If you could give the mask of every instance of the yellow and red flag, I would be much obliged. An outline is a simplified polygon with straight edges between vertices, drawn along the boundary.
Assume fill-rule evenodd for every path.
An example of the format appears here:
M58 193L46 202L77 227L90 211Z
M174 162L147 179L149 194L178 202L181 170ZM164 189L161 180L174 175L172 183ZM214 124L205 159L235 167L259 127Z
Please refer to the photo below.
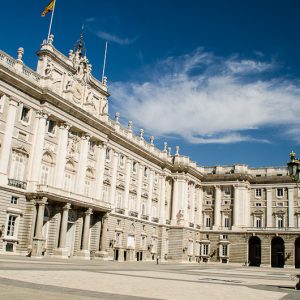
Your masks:
M51 11L53 11L55 3L56 0L51 0L50 2L45 8L41 15L43 17L48 13Z

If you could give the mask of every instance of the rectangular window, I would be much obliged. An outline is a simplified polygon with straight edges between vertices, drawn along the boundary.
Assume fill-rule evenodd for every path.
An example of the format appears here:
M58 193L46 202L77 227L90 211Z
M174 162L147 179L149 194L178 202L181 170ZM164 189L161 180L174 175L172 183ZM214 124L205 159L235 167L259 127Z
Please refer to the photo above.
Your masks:
M213 189L211 187L207 187L206 190L206 194L210 196L213 194Z
M14 196L12 196L11 199L11 204L16 204L14 205L18 204L18 197Z
M227 257L228 255L228 245L222 245L222 256Z
M111 151L108 147L106 150L106 160L109 161L110 161L111 157Z
M103 188L103 200L104 202L108 202L109 198L109 187L108 185L104 185Z
M230 195L231 193L231 188L229 187L224 187L224 192L226 195Z
M277 188L276 192L277 190L277 197L283 197L284 192L283 189L284 188Z
M209 228L211 227L211 221L210 217L206 217L206 227Z
M30 117L30 109L28 107L24 106L23 107L21 112L21 116L20 120L25 123L29 123Z
M143 251L146 247L146 238L147 237L143 236L141 238L141 249L143 249Z
M262 203L258 202L254 204L256 205L254 206L261 207L262 205Z
M209 254L209 245L207 244L203 244L202 247L202 255L204 256L208 256Z
M148 176L148 169L146 166L144 169L144 177L147 178Z
M135 173L137 172L137 164L138 163L134 162L132 164L132 172Z
M48 183L49 175L50 171L50 167L45 165L42 165L41 174L41 176L40 181L42 185L47 185Z
M261 197L262 195L262 189L256 189L255 192L255 196L257 197Z
M125 163L125 159L123 155L119 155L119 165L122 169L123 168Z
M123 197L123 196L121 192L117 192L116 197L116 206L117 208L121 208Z
M90 196L90 190L91 182L88 180L86 180L85 183L84 191L84 195L88 197Z
M69 191L71 191L72 183L72 175L68 173L65 173L64 184L64 190Z
M13 237L15 233L15 228L17 216L13 215L9 215L8 219L6 235L9 237Z
M49 134L55 135L56 129L56 121L52 120L48 120L48 126L47 130Z
M23 181L24 175L24 157L18 154L16 156L15 154L13 165L13 179L20 181Z
M262 226L262 222L261 217L256 217L255 222L255 227L257 228L261 228Z
M277 217L277 228L283 228L283 217Z
M230 219L227 217L225 217L224 220L224 227L229 228L230 226Z

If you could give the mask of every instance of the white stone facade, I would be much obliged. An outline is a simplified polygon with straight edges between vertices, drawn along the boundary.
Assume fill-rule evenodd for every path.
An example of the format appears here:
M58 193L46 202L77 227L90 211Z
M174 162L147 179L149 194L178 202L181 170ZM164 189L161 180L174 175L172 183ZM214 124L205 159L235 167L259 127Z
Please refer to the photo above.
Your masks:
M66 56L53 47L53 35L48 42L44 42L38 54L37 71L30 70L23 62L23 49L19 48L17 60L0 50L0 252L24 255L110 259L123 260L145 260L154 259L158 256L163 260L208 262L212 261L249 263L255 265L300 266L300 190L288 176L286 167L252 169L245 165L202 167L179 153L179 146L174 156L168 152L166 143L162 150L155 147L153 136L148 143L141 128L139 136L134 134L132 122L125 128L119 122L119 113L112 121L108 114L108 92L105 77L103 83L96 80L91 73L92 68L80 47Z

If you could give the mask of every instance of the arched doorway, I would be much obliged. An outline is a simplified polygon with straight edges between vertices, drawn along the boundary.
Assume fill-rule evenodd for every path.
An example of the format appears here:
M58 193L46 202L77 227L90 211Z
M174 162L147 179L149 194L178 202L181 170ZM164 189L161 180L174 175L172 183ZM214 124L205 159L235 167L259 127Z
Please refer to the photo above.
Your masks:
M282 238L280 237L276 237L272 239L271 246L271 265L272 267L276 267L283 268L284 266L284 250L285 252L284 246L284 242Z
M255 236L251 236L248 243L249 248L248 251L248 255L249 265L252 266L260 266L261 262L261 239Z
M300 268L300 237L298 237L295 242L295 268Z

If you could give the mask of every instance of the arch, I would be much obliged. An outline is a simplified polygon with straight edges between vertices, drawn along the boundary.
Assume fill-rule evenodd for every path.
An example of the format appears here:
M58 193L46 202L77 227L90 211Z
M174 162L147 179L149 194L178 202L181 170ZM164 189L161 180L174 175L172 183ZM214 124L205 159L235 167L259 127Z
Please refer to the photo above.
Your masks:
M300 235L295 241L295 268L300 268Z
M285 248L283 239L280 237L274 237L271 242L271 266L274 267L283 268L284 266L284 258Z
M75 170L75 164L72 160L68 160L66 163L65 169L69 171L74 172Z
M51 164L53 164L54 159L53 158L53 153L48 150L46 150L43 155L42 160L44 162Z
M259 267L261 263L261 242L260 238L256 236L253 236L249 238L248 245L248 257L249 265L252 266L257 266Z

